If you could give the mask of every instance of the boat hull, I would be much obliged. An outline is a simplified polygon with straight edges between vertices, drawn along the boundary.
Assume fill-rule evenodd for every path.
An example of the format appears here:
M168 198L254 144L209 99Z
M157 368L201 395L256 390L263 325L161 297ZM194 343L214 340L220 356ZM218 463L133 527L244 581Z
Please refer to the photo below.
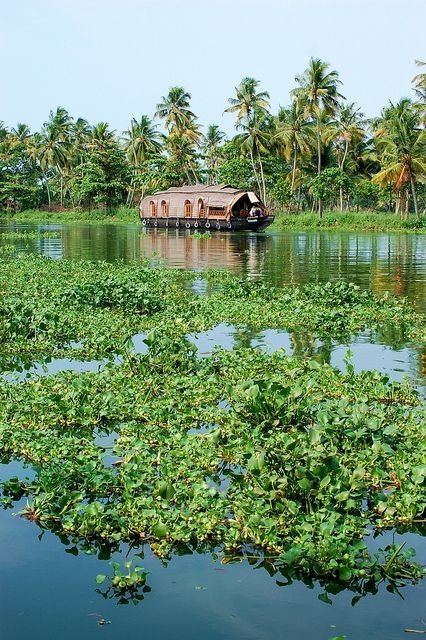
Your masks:
M262 231L268 227L273 221L276 216L262 216L255 218L232 218L229 222L222 219L217 219L211 218L207 219L169 217L169 218L141 218L142 224L147 227L177 229L190 229L202 232L207 231Z

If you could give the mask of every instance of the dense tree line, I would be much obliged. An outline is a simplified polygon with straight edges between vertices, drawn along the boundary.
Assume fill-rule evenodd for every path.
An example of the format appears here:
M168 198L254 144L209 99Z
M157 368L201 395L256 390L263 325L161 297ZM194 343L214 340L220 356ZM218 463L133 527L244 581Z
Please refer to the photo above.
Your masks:
M186 184L223 182L258 191L268 205L275 208L296 211L308 209L322 213L324 208L394 210L403 217L413 210L418 218L426 208L426 62L417 62L421 72L413 79L414 97L401 99L384 107L379 117L367 120L359 108L343 96L338 73L321 59L311 59L306 70L296 77L289 107L280 107L277 114L271 113L268 92L260 90L259 81L253 78L243 78L224 110L235 115L236 136L229 140L217 125L209 125L204 132L191 108L190 95L183 87L172 87L158 104L153 119L147 115L132 119L128 130L119 135L104 122L92 126L83 118L74 119L62 106L51 112L41 131L32 133L27 125L21 123L10 130L0 121L0 207L11 210L49 206L90 208L137 204L141 196L169 187ZM159 123L164 124L164 133L159 132Z

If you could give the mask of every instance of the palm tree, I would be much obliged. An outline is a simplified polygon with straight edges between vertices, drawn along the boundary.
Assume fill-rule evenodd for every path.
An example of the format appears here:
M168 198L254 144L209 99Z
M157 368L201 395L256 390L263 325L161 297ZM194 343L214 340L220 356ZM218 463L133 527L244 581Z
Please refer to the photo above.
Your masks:
M157 127L147 115L142 115L138 122L134 117L131 121L130 128L124 132L124 147L128 155L129 160L135 167L141 165L150 155L158 153L161 149L160 134L156 131Z
M6 138L9 132L6 126L5 125L4 121L0 121L0 140L2 140Z
M236 126L237 130L241 125L249 126L256 112L260 113L262 110L266 112L269 105L269 94L266 92L256 92L260 82L254 78L246 77L241 81L239 86L235 88L236 94L236 98L228 98L230 105L224 112L237 113L237 122Z
M217 178L217 169L221 153L221 145L225 137L225 133L220 130L218 125L209 125L207 132L204 138L203 149L205 162L208 170L209 178L215 182Z
M426 73L420 73L414 77L413 81L415 85L415 92L417 96L421 102L426 103ZM421 62L423 61L416 60L416 65L420 67L426 67L426 62Z
M335 118L329 124L325 137L326 141L333 140L335 144L338 167L343 174L349 150L352 145L364 139L366 134L364 126L365 123L364 116L356 106L355 103L343 103L338 106ZM340 210L343 211L343 190L340 186Z
M238 128L243 132L236 137L236 141L240 146L242 152L249 155L251 160L253 171L258 187L261 199L266 202L266 186L262 158L262 154L267 153L270 149L273 138L272 120L268 113L263 111L254 111L249 124L241 123ZM259 173L258 172L256 165L258 165Z
M299 155L306 157L311 155L314 138L312 123L305 118L303 110L300 105L299 101L294 100L289 108L280 108L276 120L276 129L275 138L279 147L282 147L285 158L289 163L293 155L291 186L289 194L293 195L294 191L297 166Z
M181 87L172 87L167 96L161 98L161 102L157 106L155 114L158 118L163 119L169 134L165 141L165 146L169 154L169 162L175 167L178 174L184 174L189 183L197 181L199 170L196 155L195 145L201 145L202 135L198 127L196 115L190 110L190 94Z
M249 152L254 176L258 185L261 197L264 201L266 197L266 188L261 153L268 149L271 141L271 123L268 110L269 102L269 94L265 92L256 92L260 81L246 76L235 89L237 98L228 98L230 105L224 112L237 113L237 119L235 128L243 132L237 138L243 152ZM255 165L259 165L260 177Z
M418 220L419 216L416 189L416 182L426 180L426 131L421 125L419 111L410 99L404 98L396 104L391 104L382 111L382 116L375 124L376 143L383 168L373 177L373 181L383 185L391 182L399 196L399 204L402 216L403 210L402 204L407 187L411 188L415 213Z
M16 127L17 128L12 128L11 133L21 142L23 142L31 136L31 132L29 126L23 123L18 123Z
M148 158L160 152L161 148L160 135L157 131L157 127L147 115L142 115L138 122L134 117L131 121L130 128L124 132L124 147L131 165L133 166L132 186L128 193L127 204L130 204L134 198L137 172L140 171L143 164Z
M339 169L343 171L350 147L354 143L365 138L366 132L364 127L365 123L364 114L361 113L360 109L356 107L355 103L344 103L339 105L334 119L330 122L326 138L335 141L338 165Z
M320 59L311 58L308 66L304 73L295 77L295 80L299 86L292 90L291 94L299 101L305 112L305 116L313 119L316 124L317 132L317 152L318 156L317 165L317 176L321 171L321 117L324 111L326 115L334 114L338 106L338 101L344 97L336 90L341 83L339 79L338 72L334 70L328 71L330 65ZM319 214L322 215L322 203L319 199Z
M195 122L196 117L190 109L190 103L191 95L182 87L171 87L167 96L163 96L160 103L157 104L155 116L165 121L165 127L169 132L174 129L181 133L190 127L191 124Z
M199 169L197 155L193 142L187 136L175 133L165 138L165 147L169 156L169 162L179 176L185 176L186 180L189 184L197 183L199 179Z
M39 162L41 167L44 172L48 166L59 174L61 187L60 190L60 200L62 206L63 204L65 168L69 165L71 158L71 137L73 122L67 110L59 106L55 112L50 111L49 118L43 125L41 137L38 141L39 157ZM50 207L50 195L48 189L49 205Z
M115 130L109 130L109 124L105 122L100 122L95 125L92 128L90 136L89 146L103 150L107 148L109 144L115 140Z
M71 135L73 146L77 151L76 155L79 156L84 149L88 143L91 137L92 133L92 128L89 124L87 120L83 118L78 118L73 125Z

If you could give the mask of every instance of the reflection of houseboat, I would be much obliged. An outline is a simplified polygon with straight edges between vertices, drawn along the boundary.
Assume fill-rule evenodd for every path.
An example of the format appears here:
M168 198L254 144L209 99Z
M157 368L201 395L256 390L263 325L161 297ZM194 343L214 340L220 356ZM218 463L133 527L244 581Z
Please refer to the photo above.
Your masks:
M156 227L166 227L208 230L248 230L259 231L264 229L272 223L274 216L267 214L265 206L253 192L233 188L228 185L200 185L177 187L173 187L165 191L143 198L140 204L140 217L143 224Z

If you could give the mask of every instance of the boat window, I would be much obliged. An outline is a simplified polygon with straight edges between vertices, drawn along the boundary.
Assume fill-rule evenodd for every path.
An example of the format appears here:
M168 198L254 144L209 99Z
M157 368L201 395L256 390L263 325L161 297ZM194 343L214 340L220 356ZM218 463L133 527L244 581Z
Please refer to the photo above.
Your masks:
M155 202L154 201L150 201L150 216L152 217L156 217L157 215L157 207Z
M168 204L164 199L161 203L161 213L162 217L168 217L169 212L169 208Z
M192 204L189 200L185 200L184 209L185 218L186 217L191 217L192 215Z
M202 198L199 198L198 203L198 214L199 218L205 218L205 207L204 202Z

